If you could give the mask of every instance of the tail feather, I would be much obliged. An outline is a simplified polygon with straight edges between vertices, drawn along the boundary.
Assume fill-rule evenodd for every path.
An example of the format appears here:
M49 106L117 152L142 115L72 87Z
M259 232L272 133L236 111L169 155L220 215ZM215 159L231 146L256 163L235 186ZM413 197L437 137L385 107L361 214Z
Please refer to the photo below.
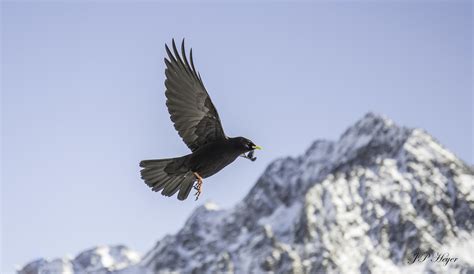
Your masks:
M188 196L193 186L195 180L194 175L195 174L190 174L188 180L184 180L181 184L181 186L178 195L178 199L181 200L185 200Z
M188 196L193 184L196 179L191 171L183 167L184 157L165 159L151 160L145 160L140 162L140 167L142 167L141 173L141 177L152 190L157 192L160 191L163 196L172 196L179 191L178 198L180 200L185 200Z
M176 177L169 183L168 183L162 192L163 195L168 196L173 196L179 188L180 184L183 179L182 177Z
M161 181L164 181L167 177L162 171L161 173L142 175L142 178L149 187L153 187L153 186Z
M141 172L142 175L148 177L152 177L158 175L162 172L161 169L157 168L149 167L151 168L146 169L142 169Z
M152 186L150 186L152 189L152 191L158 192L162 190L166 185L166 184L170 182L172 178L168 177L162 177L160 178L156 178L155 181Z

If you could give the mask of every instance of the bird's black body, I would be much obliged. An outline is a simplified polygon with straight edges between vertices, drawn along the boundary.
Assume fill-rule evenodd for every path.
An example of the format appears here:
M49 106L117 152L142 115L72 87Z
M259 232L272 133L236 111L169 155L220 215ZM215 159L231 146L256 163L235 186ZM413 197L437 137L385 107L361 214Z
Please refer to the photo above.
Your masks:
M248 151L246 146L242 146L238 136L238 138L230 138L216 141L208 144L200 148L191 154L189 156L189 167L191 171L196 172L203 178L210 177L234 161L239 156Z
M178 199L182 200L186 199L195 181L198 180L198 196L201 191L202 179L212 176L234 161L239 155L254 161L253 152L250 157L243 154L260 148L251 141L242 137L229 138L224 133L219 116L194 66L191 49L189 63L186 57L183 40L181 51L182 59L174 43L172 43L174 54L165 46L169 59L164 59L167 67L165 73L167 78L165 84L167 89L165 93L167 100L166 104L172 120L176 129L192 153L183 157L153 160L145 160L140 163L142 177L147 185L154 191L159 191L166 196L171 196L179 191Z

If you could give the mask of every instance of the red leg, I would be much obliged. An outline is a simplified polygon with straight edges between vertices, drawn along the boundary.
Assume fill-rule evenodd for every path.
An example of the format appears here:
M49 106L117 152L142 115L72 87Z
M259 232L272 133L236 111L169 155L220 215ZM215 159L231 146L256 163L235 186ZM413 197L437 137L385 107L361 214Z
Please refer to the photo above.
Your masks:
M197 180L197 184L194 188L198 191L195 193L196 199L197 201L202 191L202 187L203 179L197 172L193 172L193 173L196 177L198 181Z

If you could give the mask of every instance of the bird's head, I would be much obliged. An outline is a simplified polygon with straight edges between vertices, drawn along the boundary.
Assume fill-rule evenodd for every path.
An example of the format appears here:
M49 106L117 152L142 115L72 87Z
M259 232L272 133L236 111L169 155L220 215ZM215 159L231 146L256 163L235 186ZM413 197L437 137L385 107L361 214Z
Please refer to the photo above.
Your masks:
M263 148L261 147L256 145L250 140L246 138L242 137L236 137L235 139L234 137L235 143L239 149L243 152L246 152L256 150L256 149L260 150Z

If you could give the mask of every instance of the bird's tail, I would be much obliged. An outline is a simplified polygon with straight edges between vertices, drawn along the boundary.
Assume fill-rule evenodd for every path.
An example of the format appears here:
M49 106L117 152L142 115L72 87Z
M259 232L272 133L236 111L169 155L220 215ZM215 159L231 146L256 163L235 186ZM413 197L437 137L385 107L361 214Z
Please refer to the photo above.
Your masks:
M167 159L145 160L140 162L140 167L142 167L141 173L141 177L152 190L156 192L161 191L161 194L165 196L173 196L179 189L178 200L185 200L189 194L190 191L196 178L192 172L184 166L185 156L183 157Z

